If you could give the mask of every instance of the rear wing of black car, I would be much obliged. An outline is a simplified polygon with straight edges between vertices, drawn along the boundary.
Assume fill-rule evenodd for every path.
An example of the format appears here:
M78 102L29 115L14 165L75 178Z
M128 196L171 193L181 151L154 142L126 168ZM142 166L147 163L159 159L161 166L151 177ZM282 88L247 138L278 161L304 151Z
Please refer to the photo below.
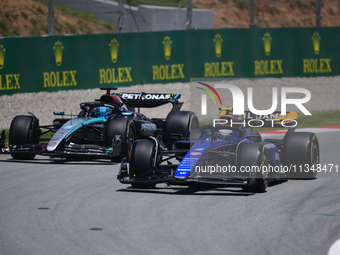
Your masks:
M119 96L125 104L129 107L136 108L134 107L143 108L152 108L160 106L169 103L171 103L173 107L171 111L179 111L183 104L183 102L179 102L179 100L181 96L181 94L168 93L147 93L143 92L139 93L121 92L115 92L114 94Z

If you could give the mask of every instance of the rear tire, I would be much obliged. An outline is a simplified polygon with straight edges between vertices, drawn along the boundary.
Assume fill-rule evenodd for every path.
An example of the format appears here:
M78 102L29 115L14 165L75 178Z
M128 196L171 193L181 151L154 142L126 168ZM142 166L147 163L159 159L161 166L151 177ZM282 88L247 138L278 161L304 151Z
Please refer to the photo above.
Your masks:
M9 137L9 144L10 146L15 145L19 146L17 145L32 144L34 141L34 132L33 117L24 115L17 115L12 121L10 126ZM14 154L14 153L10 155L15 159L18 159L31 160L35 158L36 154L32 153L22 154Z
M79 112L78 117L78 118L85 117L86 117L87 113L87 111L83 109Z
M291 133L286 136L284 141L284 145L282 151L282 165L292 169L294 168L290 166L295 166L296 171L294 172L291 171L288 176L290 178L294 178L311 179L316 178L317 171L309 170L313 167L316 168L320 161L319 149L319 145L318 140L315 134L310 132L298 132L296 133Z
M121 148L121 155L114 157L110 158L112 162L119 162L121 161L123 157L128 158L130 153L131 147L135 140L134 125L132 120L125 118L118 118L114 119L110 119L107 123L105 130L105 146L108 147L112 147L112 142L114 138L115 140L115 135L121 135L120 139L121 139L122 143Z
M248 178L248 183L251 185L242 187L243 191L259 193L265 192L268 186L268 175L261 166L269 166L269 159L266 148L263 144L259 143L248 143L246 144L242 144L239 151L239 166L249 167L253 166L257 166L256 172L254 178Z
M199 128L199 122L197 117L194 112L188 111L177 111L173 112L170 112L167 117L165 122L164 131L163 142L169 150L171 150L176 140L171 138L171 134L181 134L183 138L185 138L190 130Z
M152 168L155 160L155 152L156 146L154 142L150 140L146 139L138 139L133 145L131 152L131 158L129 168L129 175L131 179L137 177L142 174L144 173L151 168ZM146 184L134 183L131 185L135 188L144 188L146 189L153 188L157 185L154 183Z

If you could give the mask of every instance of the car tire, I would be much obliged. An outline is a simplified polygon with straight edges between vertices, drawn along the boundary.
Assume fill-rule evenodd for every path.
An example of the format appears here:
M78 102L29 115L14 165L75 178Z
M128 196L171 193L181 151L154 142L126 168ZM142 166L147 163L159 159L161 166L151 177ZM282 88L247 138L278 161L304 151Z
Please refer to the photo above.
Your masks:
M87 113L88 112L84 109L83 109L79 112L78 117L79 118L86 117Z
M121 137L120 138L122 142L121 147L121 155L110 158L112 162L120 162L124 157L128 159L132 145L134 142L136 137L134 129L134 125L132 120L125 118L116 118L108 120L108 121L106 125L105 132L105 146L108 147L112 147L112 142L114 138L115 140L115 135L119 135L120 133Z
M199 128L199 122L197 117L194 112L188 111L176 111L174 112L170 112L167 117L165 123L164 129L163 142L170 151L176 141L176 139L171 138L171 134L178 134L182 135L183 138L185 138L190 130Z
M156 147L155 143L151 140L147 139L140 139L135 141L132 148L131 153L131 158L129 166L129 174L130 180L144 173L151 168L152 168L155 160L155 153ZM135 188L142 188L146 189L153 188L157 185L154 183L143 184L139 183L134 183L131 185Z
M9 145L17 145L32 144L34 141L34 126L33 117L25 115L17 115L12 121L10 126L9 137ZM18 159L31 160L35 158L36 154L32 153L22 154L18 154L12 153L11 155L14 159Z
M288 133L284 139L282 151L282 165L288 167L292 171L288 174L288 178L314 179L317 175L317 171L312 171L311 169L312 167L316 168L320 161L319 146L318 140L315 134L310 132L299 132L295 133Z
M245 166L257 166L256 172L254 174L252 171L253 177L247 179L248 185L241 188L245 191L248 192L260 193L265 192L268 186L268 175L261 166L269 166L269 159L268 154L266 148L263 144L255 142L257 143L251 143L241 144L238 154L239 156L238 167Z

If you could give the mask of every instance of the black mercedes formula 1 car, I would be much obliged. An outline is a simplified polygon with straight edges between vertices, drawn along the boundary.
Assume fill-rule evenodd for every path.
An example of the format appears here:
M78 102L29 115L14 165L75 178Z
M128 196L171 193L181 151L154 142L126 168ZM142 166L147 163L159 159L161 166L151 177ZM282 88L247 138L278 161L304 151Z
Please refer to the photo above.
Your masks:
M285 181L289 178L315 178L317 172L315 168L319 163L320 156L318 139L314 133L304 132L295 132L297 112L289 112L289 116L276 116L276 122L272 122L275 126L286 119L285 124L289 129L282 139L262 139L261 135L243 123L247 123L247 119L229 113L220 115L219 120L229 120L221 123L231 123L230 119L236 123L242 123L233 126L223 124L203 126L199 129L190 131L185 138L178 139L171 150L162 147L158 139L152 137L136 140L132 147L129 164L123 158L117 180L124 184L129 184L136 188L153 188L158 183L166 183L170 185L182 185L187 186L194 185L220 187L241 187L244 191L255 192L264 192L270 181L280 182ZM257 121L264 123L266 119L262 118L258 120L252 119L253 125Z
M128 157L131 146L135 140L149 136L156 137L166 147L171 148L175 140L172 135L183 136L191 129L198 127L198 120L194 113L180 110L183 103L179 102L180 94L164 93L110 93L114 88L100 88L107 92L94 102L85 102L80 104L80 114L75 118L67 118L64 112L55 111L54 115L60 116L54 120L52 125L40 125L38 117L34 114L16 116L11 123L9 133L9 146L5 148L5 132L3 131L1 137L1 153L10 153L14 159L33 159L37 154L55 157L75 157L98 158L107 158L113 161L119 161L124 157ZM148 108L157 107L168 103L172 104L172 109L165 119L159 118L149 119L140 112L140 108ZM50 137L46 138L50 132Z

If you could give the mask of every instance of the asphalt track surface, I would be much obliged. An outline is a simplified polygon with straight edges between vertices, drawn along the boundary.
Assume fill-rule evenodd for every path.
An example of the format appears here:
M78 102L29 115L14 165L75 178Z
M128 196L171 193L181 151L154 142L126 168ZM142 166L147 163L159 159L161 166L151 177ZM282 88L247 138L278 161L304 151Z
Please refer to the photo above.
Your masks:
M53 254L219 254L327 254L330 248L340 237L340 198L339 194L340 172L320 173L315 180L292 180L269 187L266 193L259 194L247 193L235 188L223 188L206 190L197 188L172 187L161 184L152 190L137 190L116 181L118 165L105 160L83 161L68 161L39 156L33 161L15 161L8 155L0 155L0 254L26 255ZM321 164L340 165L339 148L340 130L318 133L321 152Z

